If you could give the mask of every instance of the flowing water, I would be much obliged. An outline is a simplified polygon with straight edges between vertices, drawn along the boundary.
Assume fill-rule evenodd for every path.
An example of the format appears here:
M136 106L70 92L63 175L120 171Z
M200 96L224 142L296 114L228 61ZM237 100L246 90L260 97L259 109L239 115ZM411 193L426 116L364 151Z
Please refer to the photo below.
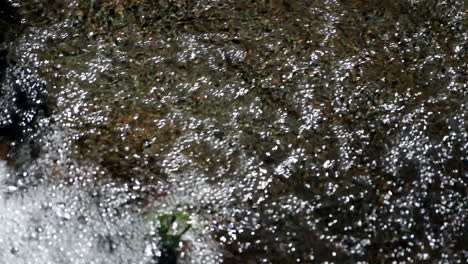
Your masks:
M468 257L467 139L468 27L467 6L464 0L348 0L202 0L198 1L182 0L0 0L0 24L0 220L0 263L464 263Z

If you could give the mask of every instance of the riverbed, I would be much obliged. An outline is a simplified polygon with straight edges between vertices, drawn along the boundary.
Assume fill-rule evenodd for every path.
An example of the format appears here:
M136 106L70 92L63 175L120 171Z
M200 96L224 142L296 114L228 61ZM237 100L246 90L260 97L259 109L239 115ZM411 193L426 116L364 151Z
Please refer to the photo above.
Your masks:
M248 1L214 0L127 0L11 1L18 19L0 18L5 31L1 47L5 52L0 104L5 110L0 119L0 139L4 154L0 153L0 263L315 263L464 263L467 258L467 172L468 158L467 123L467 7L464 0L443 1L275 0Z

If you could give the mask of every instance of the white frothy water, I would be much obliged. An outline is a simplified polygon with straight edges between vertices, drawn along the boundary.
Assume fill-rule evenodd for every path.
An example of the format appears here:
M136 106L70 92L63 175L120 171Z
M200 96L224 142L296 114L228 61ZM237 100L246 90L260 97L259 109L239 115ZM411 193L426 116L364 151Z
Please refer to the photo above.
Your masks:
M121 185L110 182L93 183L89 178L88 172L93 169L83 167L76 163L71 164L67 133L62 129L55 126L55 132L49 133L44 143L42 155L22 169L27 172L24 181L17 180L22 177L12 168L8 167L6 161L0 161L0 263L34 264L53 263L156 263L160 244L158 235L155 229L155 223L148 220L147 213L152 212L154 216L169 214L178 210L190 214L192 228L181 237L180 253L177 263L220 263L222 258L218 244L210 236L210 217L200 213L200 207L210 204L205 198L216 193L221 196L230 195L221 189L216 191L195 175L185 175L194 180L190 184L180 180L179 176L173 175L170 184L159 186L172 194L155 200L149 208L142 208L131 202L135 197L135 193L126 185ZM37 181L26 179L34 176L34 172L45 172L46 181ZM65 184L69 178L73 183Z
M3 183L0 198L0 263L148 263L150 256L144 256L145 242L145 235L148 231L145 224L131 212L107 207L100 207L90 195L74 186L69 187L47 184L23 191L9 193ZM2 181L9 175L5 162L0 162L0 176Z

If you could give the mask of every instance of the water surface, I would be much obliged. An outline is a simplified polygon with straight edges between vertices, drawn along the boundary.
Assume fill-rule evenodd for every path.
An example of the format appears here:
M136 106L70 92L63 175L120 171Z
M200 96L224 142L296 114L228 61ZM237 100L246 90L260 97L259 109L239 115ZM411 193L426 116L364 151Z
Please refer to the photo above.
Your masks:
M176 249L179 263L462 263L467 259L467 115L467 14L465 1L318 1L235 1L134 0L70 1L18 1L22 24L8 43L11 62L9 79L15 80L18 66L42 88L21 82L30 96L40 92L48 111L34 110L35 119L23 127L24 138L3 140L9 145L10 166L4 166L1 204L0 257L13 263L157 263L162 241L148 217L181 212L190 216L191 229L183 235ZM0 102L12 109L11 103L1 97ZM3 91L11 89L4 80Z

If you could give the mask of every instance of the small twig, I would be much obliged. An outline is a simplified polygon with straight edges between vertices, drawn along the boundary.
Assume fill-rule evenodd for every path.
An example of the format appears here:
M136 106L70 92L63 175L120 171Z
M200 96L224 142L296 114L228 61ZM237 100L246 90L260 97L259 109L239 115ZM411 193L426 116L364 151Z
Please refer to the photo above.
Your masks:
M190 223L178 236L179 240L191 227Z

